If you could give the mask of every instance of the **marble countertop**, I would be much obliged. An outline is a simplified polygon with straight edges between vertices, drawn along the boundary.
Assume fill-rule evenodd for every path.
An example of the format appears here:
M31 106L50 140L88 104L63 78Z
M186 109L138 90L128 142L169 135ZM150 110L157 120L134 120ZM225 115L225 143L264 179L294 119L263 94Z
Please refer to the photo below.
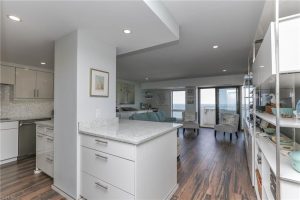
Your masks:
M47 119L51 119L51 117L49 116L38 116L36 117L13 117L9 118L11 117L5 118L0 118L0 122L10 122L15 121L30 120L34 120Z
M36 121L35 124L43 126L45 126L53 128L54 126L54 120L49 120L45 121Z
M182 126L182 124L171 123L159 122L141 121L135 120L127 120L119 120L119 122L114 124L102 125L98 126L93 123L89 125L87 123L81 124L80 122L79 127L79 133L118 141L132 144L137 145L141 144L158 137L176 129Z

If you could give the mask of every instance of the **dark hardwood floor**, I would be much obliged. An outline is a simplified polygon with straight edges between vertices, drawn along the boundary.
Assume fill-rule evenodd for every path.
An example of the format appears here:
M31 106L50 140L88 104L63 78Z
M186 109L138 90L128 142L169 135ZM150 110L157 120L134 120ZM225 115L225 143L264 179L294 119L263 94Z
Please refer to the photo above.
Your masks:
M17 163L5 165L0 167L0 199L3 200L59 200L65 199L53 190L51 188L52 183L52 179L48 176L42 173L38 174L34 174L35 164L35 157L19 161Z
M206 200L213 199L236 200L249 200L256 199L254 188L252 188L250 178L248 171L244 145L244 139L242 134L239 134L239 138L234 137L231 143L228 134L224 138L223 133L217 133L217 139L215 139L213 129L202 128L198 137L191 134L184 138L180 132L181 154L180 159L178 162L178 181L179 187L171 200L194 200L202 199Z
M201 129L199 136L192 136L183 137L180 130L181 156L178 162L178 181L179 187L171 200L185 200L202 199L207 200L212 199L237 200L256 199L254 191L251 185L246 162L243 140L241 133L238 140L234 137L231 143L227 134L224 140L223 133L219 133L216 140L212 129ZM59 200L64 198L51 189L52 179L43 173L35 175L33 173L35 166L35 158L30 158L13 164L0 167L0 200L16 200L14 199L28 200L32 199L35 200Z

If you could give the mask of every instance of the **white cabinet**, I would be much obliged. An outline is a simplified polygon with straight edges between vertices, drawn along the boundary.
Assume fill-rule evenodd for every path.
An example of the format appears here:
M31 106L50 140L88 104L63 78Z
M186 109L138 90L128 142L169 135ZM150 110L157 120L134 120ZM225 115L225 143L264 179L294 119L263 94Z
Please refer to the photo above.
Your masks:
M35 93L36 75L36 71L27 69L20 68L16 68L16 77L15 94L15 98L33 98L35 97Z
M36 98L53 98L53 89L54 84L53 73L47 72L43 72L37 71L36 78Z
M81 149L80 155L81 157L80 161L81 165L80 173L81 177L80 188L80 195L89 200L106 199L106 200L113 199L113 200L120 199L154 199L156 200L169 199L177 188L177 135L175 130L144 143L136 145L112 140L102 137L98 137L82 134L80 135Z
M298 18L283 20L280 22L279 31L279 54L280 68L280 72L299 72L300 70L300 18L299 16Z
M300 16L296 17L291 17L280 21L279 26L279 72L281 73L300 72L300 36ZM253 80L254 85L261 85L271 76L276 74L275 55L275 26L272 21L266 33L260 48L255 59L252 70L254 75Z
M38 98L42 99L53 98L53 73L49 72L44 72L21 68L16 68L16 77L15 94L15 98L26 99Z
M51 177L53 177L53 173L54 143L53 129L54 128L45 126L39 125L37 125L36 130L36 170L40 170L42 171Z
M6 66L0 65L0 75L1 73L0 79L0 83L5 84L9 84L14 85L15 83L15 67Z
M18 121L13 121L15 122L1 122L0 125L0 164L8 163L9 162L14 161L17 159L18 153Z

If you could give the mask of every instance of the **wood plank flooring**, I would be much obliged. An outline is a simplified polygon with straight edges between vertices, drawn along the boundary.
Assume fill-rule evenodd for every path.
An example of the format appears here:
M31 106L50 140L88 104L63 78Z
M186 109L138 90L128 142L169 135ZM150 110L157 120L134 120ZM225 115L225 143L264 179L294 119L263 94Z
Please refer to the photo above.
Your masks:
M60 200L65 199L57 193L51 189L52 182L53 184L53 179L46 175L42 173L38 174L34 174L35 164L35 157L19 161L13 164L4 165L0 167L0 199L3 200Z
M244 145L243 135L239 133L239 139L233 136L233 141L230 142L228 133L224 138L223 133L219 133L215 140L213 129L202 128L198 137L191 135L184 138L180 132L181 154L180 161L178 161L178 181L179 187L171 200L195 200L202 199L206 200L213 199L236 200L249 200L256 199L255 192L251 185L250 178L248 171Z
M171 200L196 200L200 199L207 200L213 199L236 200L249 200L256 199L253 189L251 185L246 162L244 145L242 136L237 141L234 136L231 144L227 134L225 140L222 133L218 134L217 139L214 138L214 134L212 129L201 129L198 137L190 136L184 138L180 131L181 152L181 156L178 162L178 181L179 187ZM62 200L64 198L51 189L52 179L43 173L36 175L32 174L35 167L35 158L30 158L13 164L0 167L0 200Z

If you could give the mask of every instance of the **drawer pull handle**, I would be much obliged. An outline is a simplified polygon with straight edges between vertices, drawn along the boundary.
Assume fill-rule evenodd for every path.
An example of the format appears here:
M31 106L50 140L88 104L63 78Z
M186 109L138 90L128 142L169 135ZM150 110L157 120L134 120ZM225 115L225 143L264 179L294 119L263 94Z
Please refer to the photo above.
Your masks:
M47 160L51 162L53 162L53 159L47 157Z
M100 158L106 160L108 160L108 157L107 157L97 154L94 155L98 158Z
M52 142L54 140L51 138L47 138L47 140Z
M108 189L108 186L105 186L98 182L95 182L95 185L100 187L106 190Z
M98 143L107 144L109 143L106 141L101 140L97 139L94 140Z

